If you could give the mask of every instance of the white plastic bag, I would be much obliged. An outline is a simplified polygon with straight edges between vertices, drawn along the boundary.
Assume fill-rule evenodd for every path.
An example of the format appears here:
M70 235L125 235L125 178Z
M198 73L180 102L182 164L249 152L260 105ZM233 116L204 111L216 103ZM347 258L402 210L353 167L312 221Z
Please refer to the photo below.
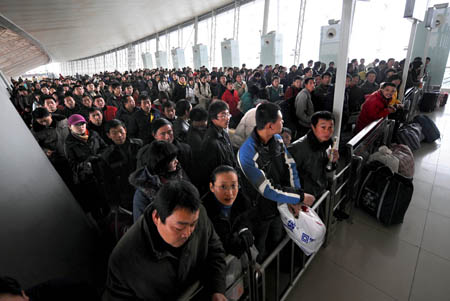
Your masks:
M324 239L326 231L326 228L322 221L315 211L311 208L306 206L301 207L305 210L300 210L299 216L297 220L289 210L287 204L281 204L278 208L283 225L290 238L300 247L307 256L318 251Z

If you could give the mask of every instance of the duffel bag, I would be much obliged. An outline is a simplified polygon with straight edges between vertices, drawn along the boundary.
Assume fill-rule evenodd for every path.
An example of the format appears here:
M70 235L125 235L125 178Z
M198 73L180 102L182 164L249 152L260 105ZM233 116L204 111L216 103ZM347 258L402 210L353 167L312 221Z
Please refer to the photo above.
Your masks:
M411 178L414 176L415 165L414 160L414 156L411 150L407 145L401 144L393 144L391 145L392 155L393 155L399 159L399 166L398 173L406 177Z
M428 116L424 115L418 115L414 117L414 121L420 124L422 128L422 133L424 136L424 141L428 143L431 143L440 138L440 132L436 125Z
M414 124L409 124L405 125L398 130L397 133L396 138L398 143L407 145L412 151L414 151L420 148L421 127L420 124L412 123Z

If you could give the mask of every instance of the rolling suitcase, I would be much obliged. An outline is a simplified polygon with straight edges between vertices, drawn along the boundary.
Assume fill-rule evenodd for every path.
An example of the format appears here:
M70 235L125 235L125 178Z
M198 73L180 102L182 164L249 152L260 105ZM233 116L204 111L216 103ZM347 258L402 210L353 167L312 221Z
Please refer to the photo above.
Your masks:
M433 112L436 107L437 101L439 94L440 93L434 92L426 92L424 93L419 105L419 108L421 112Z

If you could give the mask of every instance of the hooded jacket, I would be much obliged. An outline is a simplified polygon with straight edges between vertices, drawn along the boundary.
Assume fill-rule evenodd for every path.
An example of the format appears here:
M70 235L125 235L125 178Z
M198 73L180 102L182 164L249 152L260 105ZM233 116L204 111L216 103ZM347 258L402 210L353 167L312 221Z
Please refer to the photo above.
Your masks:
M106 286L102 301L143 300L175 300L188 287L200 279L211 294L225 292L225 276L226 272L225 253L221 242L207 216L206 210L201 205L198 221L194 231L184 245L180 247L180 252L178 257L162 247L160 237L152 218L153 207L150 205L139 220L126 232L113 251L109 259Z
M143 213L146 207L153 202L154 198L161 187L166 181L172 180L176 180L187 179L187 176L181 168L177 168L177 171L173 173L166 179L162 178L161 176L154 173L152 174L147 166L132 173L129 178L129 181L132 186L136 188L136 190L133 199L133 219L135 223Z

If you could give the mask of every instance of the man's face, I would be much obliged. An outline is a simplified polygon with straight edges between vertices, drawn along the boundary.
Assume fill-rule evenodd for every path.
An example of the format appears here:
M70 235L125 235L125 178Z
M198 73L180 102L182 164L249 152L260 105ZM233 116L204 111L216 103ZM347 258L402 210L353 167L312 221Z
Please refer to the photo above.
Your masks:
M312 77L313 73L312 69L311 71L310 69L305 75L305 77Z
M54 100L49 98L45 100L44 107L51 113L55 112L57 110L57 106L55 101Z
M152 105L150 100L148 99L145 99L141 100L141 109L147 114L149 114L151 110L151 105Z
M210 189L220 203L226 206L231 206L236 199L239 189L238 177L237 177L236 173L232 172L221 173L216 175L216 179L215 183L210 183Z
M220 83L225 86L226 84L226 77L225 76L221 76L220 79Z
M273 123L270 124L270 128L272 129L274 135L275 134L280 134L282 132L283 124L283 120L281 111L278 111L278 116L277 120Z
M76 87L74 90L74 94L78 95L80 96L84 94L84 88L82 87Z
M323 142L327 141L332 137L334 130L334 124L333 120L331 120L319 119L319 120L316 126L311 125L312 130L319 142Z
M388 86L383 89L381 89L381 91L383 95L386 99L392 99L392 97L394 94L396 90L396 88L389 86Z
M352 79L350 77L346 77L345 87L348 88L350 86Z
M154 135L154 138L159 141L165 141L171 143L172 143L174 139L174 134L171 125L166 125L159 128Z
M358 85L359 81L359 77L357 76L356 76L352 78L351 85L353 87Z
M186 82L186 80L184 76L182 76L179 78L179 82L182 84L185 84Z
M316 86L320 85L321 81L321 76L316 76L314 80Z
M101 97L97 98L94 101L94 106L101 109L105 106L105 102L103 98Z
M67 108L72 109L74 108L76 104L75 103L74 99L70 96L64 98L64 103Z
M310 92L312 92L315 88L315 84L313 80L310 80L305 86L306 89Z
M200 80L202 83L206 83L206 76L204 76L200 78Z
M63 86L63 88L64 92L65 92L69 91L70 87L68 86Z
M95 88L94 84L91 83L87 85L87 91L92 92L96 89Z
M175 108L173 107L165 107L163 111L164 116L171 120L175 118Z
M321 83L324 85L329 85L330 81L330 76L326 75L321 79Z
M397 80L393 80L392 83L393 83L398 87L400 85L401 81L400 79L395 79Z
M89 107L89 109L92 105L92 99L90 97L86 96L82 98L82 103L85 107Z
M123 87L119 86L114 89L113 90L114 95L118 97L119 96L122 94L122 88Z
M376 75L374 73L370 73L367 77L367 81L370 83L374 83L376 78Z
M116 145L121 145L125 143L126 139L126 130L125 128L121 126L118 126L114 128L111 128L107 134L108 138L112 140Z
M36 122L39 124L43 126L48 127L50 126L52 122L52 118L50 114L49 116L47 116L42 118L38 118L37 117Z
M277 87L279 86L279 79L274 79L272 82L272 86L276 88Z
M164 224L158 214L156 210L153 211L152 216L153 221L156 226L159 233L161 237L165 242L173 247L177 248L182 246L189 238L194 231L199 217L199 210L192 212L190 210L183 208L175 208L171 215L166 218Z
M43 87L42 89L41 87L41 92L45 95L49 95L50 93L49 89L47 87Z
M229 112L229 110L225 110L223 111L218 113L216 118L212 120L213 124L223 129L227 129L230 121L231 115Z
M103 117L102 113L100 111L96 110L96 111L89 113L89 121L93 124L97 126L101 126L102 125Z
M129 86L125 87L125 94L128 95L132 95L133 93L133 88L132 86Z
M124 105L127 110L131 112L134 110L135 106L135 102L133 97L131 96L127 96L126 99L126 101Z
M283 132L281 135L284 143L286 147L290 145L291 144L292 136L287 132Z
M302 82L300 79L299 79L298 79L294 81L293 84L298 90L301 86Z

